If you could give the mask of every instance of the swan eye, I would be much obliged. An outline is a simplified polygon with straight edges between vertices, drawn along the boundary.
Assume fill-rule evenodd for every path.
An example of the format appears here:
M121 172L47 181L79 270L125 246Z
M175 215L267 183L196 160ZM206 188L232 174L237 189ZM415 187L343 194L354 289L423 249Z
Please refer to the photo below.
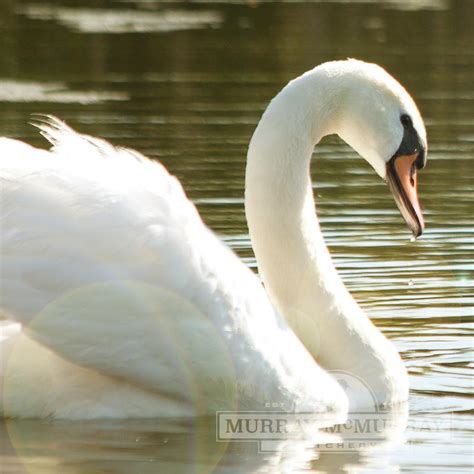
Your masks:
M404 115L401 115L400 120L402 124L404 127L408 127L412 126L412 121L410 116L406 114L402 114Z

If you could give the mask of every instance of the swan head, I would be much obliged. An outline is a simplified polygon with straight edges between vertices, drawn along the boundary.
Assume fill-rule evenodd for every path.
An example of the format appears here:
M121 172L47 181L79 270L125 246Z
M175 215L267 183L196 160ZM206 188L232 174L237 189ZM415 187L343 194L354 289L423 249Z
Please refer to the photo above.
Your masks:
M407 91L389 74L380 66L355 60L327 63L329 75L339 76L341 85L335 121L337 125L336 133L373 166L375 170L389 185L401 214L416 238L421 234L425 226L417 192L417 171L426 165L427 147L426 132L422 118L415 103Z

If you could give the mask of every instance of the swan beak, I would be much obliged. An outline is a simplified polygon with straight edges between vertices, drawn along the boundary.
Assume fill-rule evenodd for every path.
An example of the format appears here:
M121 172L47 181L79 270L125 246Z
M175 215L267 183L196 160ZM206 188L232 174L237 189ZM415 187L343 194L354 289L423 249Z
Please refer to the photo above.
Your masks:
M419 237L422 233L424 229L424 221L418 196L417 185L418 153L415 154L394 156L387 164L387 181L394 196L397 205L405 221L415 237Z

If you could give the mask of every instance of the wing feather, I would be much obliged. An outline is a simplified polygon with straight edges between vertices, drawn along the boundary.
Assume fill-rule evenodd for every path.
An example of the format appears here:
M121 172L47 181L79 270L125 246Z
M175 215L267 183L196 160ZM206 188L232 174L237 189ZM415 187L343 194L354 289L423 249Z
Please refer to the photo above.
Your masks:
M218 267L211 267L218 254L244 278L255 279L236 258L203 224L194 206L186 197L179 182L160 165L129 149L114 147L105 141L78 134L57 119L49 117L37 125L53 146L49 153L12 140L0 141L1 157L1 273L0 295L4 312L23 324L28 335L75 362L115 377L121 377L176 398L187 396L191 379L208 374L218 377L230 372L219 366L227 359L211 356L212 352L223 350L222 333L212 320L218 312L227 313L233 309L226 290L216 288ZM191 348L180 355L183 347ZM200 356L193 362L192 354Z

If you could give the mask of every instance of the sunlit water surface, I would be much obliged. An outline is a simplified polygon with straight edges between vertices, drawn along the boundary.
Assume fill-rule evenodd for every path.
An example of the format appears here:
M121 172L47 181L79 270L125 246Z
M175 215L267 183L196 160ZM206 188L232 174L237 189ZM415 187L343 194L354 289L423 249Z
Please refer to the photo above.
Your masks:
M161 161L178 177L205 220L251 267L256 268L244 217L243 194L246 149L251 133L270 98L291 78L321 62L336 58L355 57L380 63L404 83L416 99L425 118L429 137L429 163L420 176L420 192L426 218L426 232L419 241L412 243L387 188L367 164L339 140L330 136L316 149L313 173L319 214L325 236L344 281L373 320L396 345L406 363L411 377L410 414L405 428L396 440L372 449L330 453L307 445L258 454L256 443L216 443L214 420L157 420L129 422L58 423L31 421L12 422L2 425L2 472L62 473L77 472L269 472L307 470L318 472L472 472L473 455L472 340L472 287L474 116L474 8L471 1L444 0L367 2L321 1L312 3L257 1L182 2L153 0L53 1L32 2L5 0L0 7L0 133L45 146L35 130L27 124L32 113L54 113L80 130L135 148Z

